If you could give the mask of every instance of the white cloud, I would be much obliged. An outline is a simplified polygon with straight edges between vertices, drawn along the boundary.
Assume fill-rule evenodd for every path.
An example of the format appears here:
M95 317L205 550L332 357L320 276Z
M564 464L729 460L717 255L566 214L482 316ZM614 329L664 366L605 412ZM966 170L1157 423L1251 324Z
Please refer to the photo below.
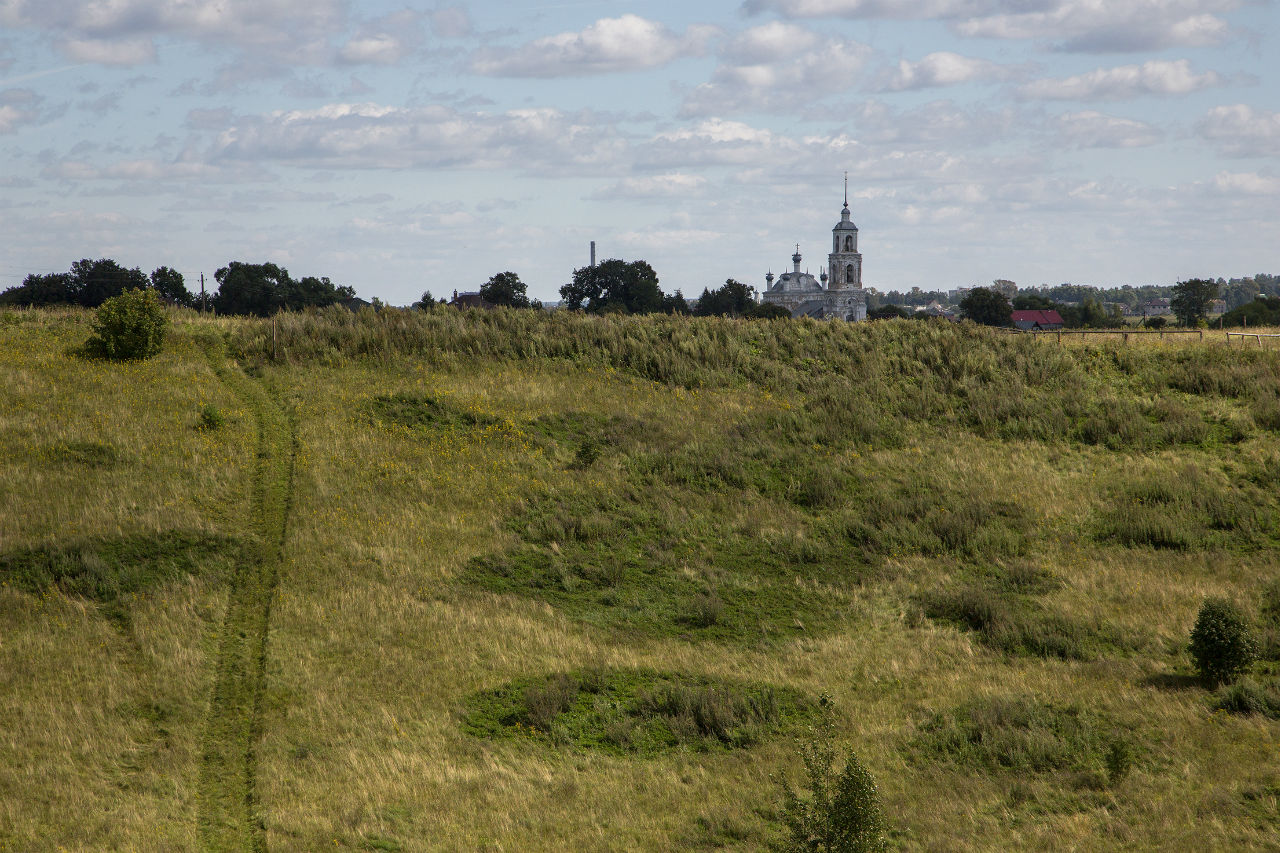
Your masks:
M702 54L709 39L720 31L716 27L692 26L681 36L659 23L629 13L620 17L601 19L580 31L563 33L538 39L513 49L499 48L482 48L473 54L470 65L472 72L490 76L546 78L632 71L660 66L678 58Z
M1058 0L1045 4L1033 4L1029 11L1021 4L1010 1L1011 10L976 16L955 22L954 27L959 34L973 37L1059 39L1058 46L1063 50L1083 52L1124 52L1161 49L1178 46L1205 46L1219 44L1226 40L1230 29L1227 22L1213 13L1232 10L1241 4L1238 0Z
M897 110L879 100L872 100L855 106L848 111L849 118L860 139L866 142L916 146L943 146L951 150L986 146L1006 138L1015 128L1015 114L1010 110L995 111L976 107L967 110L959 108L951 100L936 100L908 110Z
M750 14L772 11L789 18L820 18L825 17L906 19L947 18L981 13L997 4L980 0L924 0L920 2L903 2L899 0L747 0L743 5L743 10Z
M1240 7L1245 0L1040 0L925 0L921 2L902 2L898 0L747 0L742 7L749 14L771 11L787 18L936 19L948 21L955 32L963 36L1017 39L1043 39L1056 41L1061 49L1085 52L1105 52L1159 49L1175 46L1202 46L1222 43L1230 34L1230 27L1220 14Z
M1053 125L1054 138L1080 148L1127 148L1148 146L1160 142L1164 135L1161 130L1144 122L1107 115L1096 111L1081 111L1063 114L1057 117Z
M219 0L215 2L187 0L0 0L0 23L13 28L39 28L55 36L70 57L106 64L136 64L154 58L154 39L163 36L176 36L204 42L273 49L281 59L314 60L328 53L323 41L347 26L344 0Z
M460 38L470 35L474 29L467 10L460 6L450 6L438 9L431 13L430 19L434 33L443 38Z
M918 62L900 61L896 69L883 75L872 88L877 91L901 91L961 84L968 82L1006 79L1010 74L1010 70L990 61L963 56L952 52L935 52L927 55Z
M1142 64L1097 69L1088 73L1065 78L1045 79L1031 82L1019 87L1018 95L1030 99L1084 100L1109 99L1125 99L1148 95L1181 95L1207 88L1224 84L1224 78L1213 70L1199 75L1193 71L1187 59L1174 61L1154 60Z
M627 148L608 120L589 112L567 113L553 109L520 109L496 114L461 111L441 105L412 108L379 105L340 103L309 110L279 111L264 115L238 117L216 136L211 156L245 161L278 160L347 168L514 168L542 173L568 171L599 173L614 169Z
M710 81L694 88L685 98L680 113L684 117L717 116L747 111L788 113L802 111L815 99L848 90L857 82L858 75L870 54L870 48L858 42L834 38L826 39L807 29L783 22L772 22L740 33L726 45Z
M404 9L363 25L354 37L347 41L338 52L339 61L350 64L372 64L391 65L397 63L415 50L424 40L417 13Z
M1212 184L1213 191L1223 195L1269 196L1274 197L1280 194L1280 178L1273 175L1254 172L1236 173L1223 171L1215 175Z
M21 127L42 122L55 116L58 111L52 113L42 107L44 99L32 90L13 88L0 90L0 134L14 133Z
M105 65L130 66L154 61L156 54L155 46L150 38L104 39L89 38L85 39L70 38L60 42L60 48L67 57L81 63L93 63Z
M702 194L708 181L704 176L676 172L650 176L626 178L608 187L595 191L590 197L597 200L609 200L619 198L656 198L660 199L685 198Z
M1280 156L1280 112L1269 112L1256 110L1247 103L1214 107L1194 128L1200 137L1216 144L1221 154L1237 157L1257 157Z

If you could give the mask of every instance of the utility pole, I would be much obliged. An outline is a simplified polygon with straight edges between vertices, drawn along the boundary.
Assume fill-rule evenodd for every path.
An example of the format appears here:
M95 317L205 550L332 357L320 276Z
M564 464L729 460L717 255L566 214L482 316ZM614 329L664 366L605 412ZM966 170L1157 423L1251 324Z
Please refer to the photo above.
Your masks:
M202 315L205 311L206 296L205 298L205 278L202 271L200 275L201 291L201 301L200 312Z

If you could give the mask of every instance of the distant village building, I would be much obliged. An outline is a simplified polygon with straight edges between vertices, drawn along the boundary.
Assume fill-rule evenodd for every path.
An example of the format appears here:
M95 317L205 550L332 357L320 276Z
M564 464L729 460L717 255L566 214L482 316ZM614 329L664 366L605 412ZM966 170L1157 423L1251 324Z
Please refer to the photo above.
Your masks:
M809 316L822 319L837 318L852 321L866 320L866 296L862 287L862 257L857 248L858 229L851 220L847 197L847 175L845 185L845 199L840 220L833 229L832 251L828 257L828 268L821 273L820 280L809 273L801 271L801 256L798 243L792 257L793 269L778 276L776 281L771 271L765 276L766 289L762 296L763 303L780 306L791 312L793 317Z
M448 303L450 306L460 308L478 308L491 309L496 307L483 298L479 292L465 292L461 293L454 289L452 298Z
M1059 313L1055 310L1014 310L1011 315L1011 319L1016 328L1026 331L1042 331L1057 330L1063 328L1063 321Z

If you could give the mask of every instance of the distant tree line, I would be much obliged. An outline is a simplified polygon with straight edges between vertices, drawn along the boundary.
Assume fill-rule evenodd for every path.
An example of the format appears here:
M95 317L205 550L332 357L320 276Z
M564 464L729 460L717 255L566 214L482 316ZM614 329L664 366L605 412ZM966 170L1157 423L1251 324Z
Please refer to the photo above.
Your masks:
M595 265L574 269L572 281L560 289L563 309L598 314L640 314L661 313L700 316L722 316L755 318L790 317L790 312L780 307L758 304L750 287L733 279L714 289L708 288L691 304L678 289L673 294L665 294L659 287L657 274L648 262L610 259ZM515 272L505 271L493 276L465 299L457 298L452 304L463 306L526 308L542 308L542 303L528 298L526 286ZM448 299L437 299L428 290L412 307L424 310L438 304L450 304Z
M1057 303L1039 291L1032 290L1020 292L1010 301L1003 292L993 288L976 287L969 290L960 303L960 312L962 317L984 325L999 326L1012 326L1012 312L1016 310L1055 310L1062 319L1064 328L1107 328L1123 324L1123 319L1119 305L1115 303L1104 304L1093 296L1087 296L1076 304ZM1192 326L1204 322L1213 299L1218 298L1219 286L1215 281L1204 279L1188 279L1167 289L1170 294L1170 310L1183 326ZM1156 318L1155 322L1163 326L1164 318Z
M1144 303L1163 298L1172 298L1175 285L1122 286L1108 288L1065 283L1053 286L1043 285L1017 290L1017 297L1035 296L1045 301L1025 307L1032 308L1049 303L1059 306L1095 304L1094 314L1081 317L1082 325L1098 318L1097 311L1107 311L1112 304L1136 310ZM1224 300L1228 310L1247 305L1259 297L1280 298L1280 276L1261 273L1249 277L1204 279L1218 286L1218 297ZM924 306L936 300L941 304L949 303L948 293L940 290L924 290L915 286L908 291L879 292L871 288L867 290L869 314L884 305L908 307ZM1012 308L1021 310L1021 306L1014 304Z
M111 259L83 259L74 263L68 273L29 274L21 284L0 292L0 304L24 306L73 305L96 308L108 299L132 289L154 289L159 296L175 304L194 306L195 300L186 288L181 274L165 265L155 269L148 278L139 268L127 269Z
M30 274L21 284L0 292L0 304L27 306L70 305L97 308L106 300L133 289L149 289L171 304L197 308L198 297L188 291L182 274L166 266L158 267L147 277L140 268L126 269L110 258L95 260L85 259L75 262L68 273ZM312 306L319 307L354 298L354 288L334 285L328 278L305 277L295 281L284 268L271 263L257 264L232 262L214 273L219 288L208 302L218 313L266 316L281 310L295 310Z

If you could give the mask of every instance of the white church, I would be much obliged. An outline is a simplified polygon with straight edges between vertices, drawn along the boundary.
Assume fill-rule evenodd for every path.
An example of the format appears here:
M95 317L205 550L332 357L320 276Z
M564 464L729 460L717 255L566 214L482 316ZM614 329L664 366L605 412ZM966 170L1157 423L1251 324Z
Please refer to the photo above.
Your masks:
M793 317L809 316L821 319L837 318L852 321L866 320L866 296L862 288L862 255L857 251L858 228L851 220L847 197L847 175L845 182L845 198L840 220L833 228L832 250L828 257L828 269L821 273L820 281L807 272L801 272L801 256L798 243L792 256L793 270L779 275L776 281L771 271L765 276L766 288L761 297L762 303L777 305L790 311Z

